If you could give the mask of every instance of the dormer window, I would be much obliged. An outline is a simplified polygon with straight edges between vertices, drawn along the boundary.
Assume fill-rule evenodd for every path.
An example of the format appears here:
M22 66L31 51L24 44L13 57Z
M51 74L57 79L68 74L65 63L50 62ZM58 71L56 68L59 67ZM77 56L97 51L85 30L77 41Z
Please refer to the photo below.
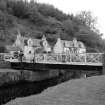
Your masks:
M31 54L31 51L29 51L29 54Z

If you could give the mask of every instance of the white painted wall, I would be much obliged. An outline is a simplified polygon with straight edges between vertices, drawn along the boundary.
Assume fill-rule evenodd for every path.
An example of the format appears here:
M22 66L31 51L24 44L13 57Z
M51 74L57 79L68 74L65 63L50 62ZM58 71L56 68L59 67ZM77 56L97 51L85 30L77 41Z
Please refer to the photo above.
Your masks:
M60 38L58 38L53 50L55 54L56 53L63 53L63 45Z
M34 48L33 47L25 46L24 49L24 56L27 61L29 61L33 60L34 56Z

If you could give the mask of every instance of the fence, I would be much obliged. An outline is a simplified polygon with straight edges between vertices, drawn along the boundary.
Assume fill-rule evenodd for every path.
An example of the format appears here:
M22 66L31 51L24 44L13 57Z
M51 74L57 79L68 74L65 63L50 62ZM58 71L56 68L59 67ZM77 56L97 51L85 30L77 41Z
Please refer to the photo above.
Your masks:
M85 53L83 54L72 54L68 55L64 54L36 54L35 57L35 61L38 63L46 63L57 64L55 63L60 64L66 63L64 64L78 63L76 64L80 63L85 64L83 63L88 64L88 63L91 64L102 64L103 53Z
M42 63L57 64L64 64L62 63L67 64L90 64L93 65L91 64L95 65L93 64L98 65L102 65L103 57L103 53L88 53L74 54L67 54L69 55L65 54L47 54L49 53L45 54L41 53L43 54L35 54L34 62L35 61L37 63ZM6 53L7 54L3 53L0 53L0 61L1 61L5 59L10 59L7 57L11 57L11 55ZM24 62L27 62L25 59Z

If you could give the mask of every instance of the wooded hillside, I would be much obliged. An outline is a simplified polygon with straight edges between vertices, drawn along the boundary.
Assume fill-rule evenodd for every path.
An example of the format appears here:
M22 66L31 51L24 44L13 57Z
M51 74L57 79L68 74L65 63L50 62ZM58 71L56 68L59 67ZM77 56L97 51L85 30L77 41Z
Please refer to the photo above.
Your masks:
M68 40L72 40L73 37L75 37L86 45L88 53L89 52L102 52L104 49L105 44L101 37L101 33L94 27L95 22L94 18L91 17L91 13L85 11L75 16L73 14L69 14L69 15L64 13L53 6L52 5L44 4L37 3L32 0L32 1L28 3L28 2L21 0L0 0L0 52L6 51L5 50L5 45L13 43L16 37L18 30L20 31L23 36L28 36L36 38L41 38L43 34L45 34L48 40L52 41L53 43L55 41L57 37L61 37L61 39ZM84 16L87 16L85 19Z

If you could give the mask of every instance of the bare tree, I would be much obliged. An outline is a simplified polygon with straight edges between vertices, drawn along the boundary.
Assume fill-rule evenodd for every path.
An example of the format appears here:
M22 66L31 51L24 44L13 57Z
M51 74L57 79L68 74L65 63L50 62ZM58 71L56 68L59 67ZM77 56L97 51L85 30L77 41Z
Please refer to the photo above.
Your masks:
M80 22L81 20L81 23L87 26L91 29L93 30L96 29L97 17L93 17L92 13L89 11L81 11L80 13L76 15L76 17Z

